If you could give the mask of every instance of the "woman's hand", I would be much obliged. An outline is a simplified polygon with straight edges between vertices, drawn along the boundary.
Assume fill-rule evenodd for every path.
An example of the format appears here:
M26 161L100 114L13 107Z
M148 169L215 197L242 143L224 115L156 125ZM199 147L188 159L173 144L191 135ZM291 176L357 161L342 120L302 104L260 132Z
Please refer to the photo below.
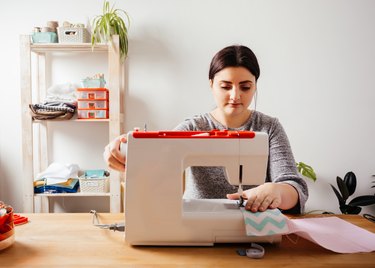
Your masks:
M120 149L121 142L122 143L127 143L126 136L125 134L116 138L110 143L106 146L103 155L104 158L109 168L124 172L125 170L125 166L126 156L121 154Z
M260 211L264 211L269 208L272 209L277 208L284 209L288 209L292 208L297 204L298 200L298 194L294 187L288 184L284 183L265 183L261 185L243 192L242 197L247 200L245 207L245 209L254 212ZM227 194L227 199L235 200L239 199L239 193L235 193L233 194Z

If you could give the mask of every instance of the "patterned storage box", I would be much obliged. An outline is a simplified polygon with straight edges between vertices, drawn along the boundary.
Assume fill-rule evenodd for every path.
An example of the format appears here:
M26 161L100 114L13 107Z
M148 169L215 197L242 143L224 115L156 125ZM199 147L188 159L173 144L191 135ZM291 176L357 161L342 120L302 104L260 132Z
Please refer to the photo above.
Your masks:
M107 171L103 170L86 170L84 174L80 178L79 176L80 191L83 192L91 192L104 193L108 192L109 188L109 174Z
M58 39L59 43L89 43L90 41L90 35L87 29L82 27L78 28L66 27L58 27Z
M79 178L80 188L80 192L89 192L104 193L108 192L108 178L104 178L106 177L102 178Z

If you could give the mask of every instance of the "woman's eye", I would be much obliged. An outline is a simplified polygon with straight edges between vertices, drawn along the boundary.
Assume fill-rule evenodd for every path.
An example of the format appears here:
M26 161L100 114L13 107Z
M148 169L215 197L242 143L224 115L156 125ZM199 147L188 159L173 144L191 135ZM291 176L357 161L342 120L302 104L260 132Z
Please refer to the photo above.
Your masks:
M230 86L223 86L225 85L221 86L222 89L226 90L230 90L233 88Z
M251 87L249 86L245 86L241 87L242 92L243 91L247 91L251 89Z

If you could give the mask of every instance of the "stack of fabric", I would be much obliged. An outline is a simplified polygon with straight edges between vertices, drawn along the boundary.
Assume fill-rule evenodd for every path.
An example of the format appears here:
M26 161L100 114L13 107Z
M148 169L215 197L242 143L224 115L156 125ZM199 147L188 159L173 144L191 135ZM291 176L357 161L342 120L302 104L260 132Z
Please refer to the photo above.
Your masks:
M78 173L79 169L78 165L74 164L68 164L66 165L58 163L52 163L46 170L37 175L34 181L34 193L76 193L79 187L78 178Z
M72 118L75 113L77 105L77 101L75 93L77 86L73 84L70 83L66 84L57 85L50 87L47 91L47 95L45 100L43 103L33 104L28 104L31 111L31 115L34 120L68 120Z
M32 115L32 118L36 120L68 120L72 118L75 112L76 108L76 106L72 104L68 103L58 102L46 102L42 104L30 104L29 107L31 111Z
M66 181L67 182L53 184L51 185L46 184L46 180L45 179L41 179L36 181L34 181L34 193L76 193L78 190L79 186L78 179L70 178Z

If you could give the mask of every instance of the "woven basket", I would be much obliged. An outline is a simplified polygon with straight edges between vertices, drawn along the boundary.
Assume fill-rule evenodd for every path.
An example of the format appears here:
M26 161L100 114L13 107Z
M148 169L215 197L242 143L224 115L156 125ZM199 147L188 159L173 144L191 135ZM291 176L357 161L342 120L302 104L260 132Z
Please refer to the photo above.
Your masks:
M107 193L108 191L108 178L79 178L80 187L80 191L86 193L88 192L93 193Z
M90 41L90 35L87 29L82 27L82 28L62 27L58 27L58 39L59 43L89 43Z

